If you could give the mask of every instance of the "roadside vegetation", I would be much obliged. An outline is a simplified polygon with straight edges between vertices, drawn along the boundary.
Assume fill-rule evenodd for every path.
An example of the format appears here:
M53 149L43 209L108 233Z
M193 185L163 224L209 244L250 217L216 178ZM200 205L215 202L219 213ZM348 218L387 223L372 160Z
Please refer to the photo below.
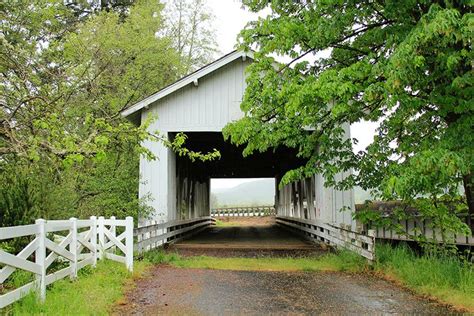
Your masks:
M256 271L329 272L370 273L391 281L416 293L470 312L474 312L474 271L472 263L454 256L430 255L419 256L406 245L393 246L380 244L377 248L377 261L371 265L362 257L347 250L330 253L320 256L297 258L288 257L246 258L231 257L223 258L204 256L183 257L176 253L166 252L160 249L147 252L141 260L135 260L133 273L128 272L123 264L111 261L100 261L96 268L86 267L80 271L77 280L71 281L66 279L58 281L48 288L48 295L44 304L39 303L34 292L1 312L6 315L29 314L44 314L48 315L69 314L85 314L104 315L110 313L114 304L120 303L126 290L133 286L133 280L140 277L152 266L158 264L167 264L180 268ZM83 304L93 300L94 304Z
M474 268L473 264L463 257L446 254L426 254L422 256L418 255L404 243L394 247L387 244L381 244L377 246L377 261L374 267L375 272L385 278L393 281L412 290L417 293L436 299L442 302L474 312Z
M141 276L149 264L147 262L137 261L134 264L134 273L129 273L123 264L108 260L103 261L99 261L96 268L88 266L79 271L77 279L73 281L65 279L56 282L49 287L45 303L41 304L33 292L21 300L2 310L0 310L0 314L13 315L41 314L48 315L108 315L112 307L123 295L126 289L133 285L132 280Z

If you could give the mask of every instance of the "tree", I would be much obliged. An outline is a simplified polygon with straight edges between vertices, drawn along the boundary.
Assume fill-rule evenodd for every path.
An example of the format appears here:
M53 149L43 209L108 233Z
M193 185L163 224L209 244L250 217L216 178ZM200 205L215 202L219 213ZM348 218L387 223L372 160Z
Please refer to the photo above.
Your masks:
M182 58L183 70L184 75L208 63L212 60L213 54L217 51L215 39L215 31L212 24L214 17L211 11L205 4L205 0L169 0L166 5L165 14L167 17L167 27L165 34L172 39L175 48Z
M243 119L226 127L225 134L236 144L246 144L245 154L262 151L284 145L298 149L298 155L308 160L305 166L287 173L281 183L318 173L323 174L328 184L346 188L356 185L373 190L377 197L386 200L400 199L408 204L415 204L423 216L435 218L438 226L467 232L466 227L460 223L455 214L467 210L473 215L474 123L472 52L473 18L468 1L316 1L312 2L244 0L244 5L254 12L269 8L271 12L268 16L248 24L240 36L242 49L257 48L256 61L249 67L248 84L242 106L246 114ZM364 121L381 122L373 143L364 151L352 153L351 140L345 140L341 125ZM337 183L334 177L338 172L354 170L353 175ZM291 59L285 64L278 64L273 57L279 55ZM459 186L464 186L464 195L460 196Z
M79 16L63 0L53 1L20 1L8 2L0 6L2 29L0 51L0 106L0 166L2 205L2 225L30 223L32 218L66 218L71 216L84 217L97 214L122 216L148 211L138 197L138 158L142 154L151 159L157 158L140 145L144 140L161 141L182 155L186 155L192 159L215 159L219 153L201 154L185 149L185 135L179 135L171 142L157 132L152 134L146 129L150 121L144 121L141 127L136 127L120 116L121 110L175 80L182 71L182 61L170 38L161 34L164 27L162 12L163 6L154 0L140 0L126 10L96 10L86 18Z

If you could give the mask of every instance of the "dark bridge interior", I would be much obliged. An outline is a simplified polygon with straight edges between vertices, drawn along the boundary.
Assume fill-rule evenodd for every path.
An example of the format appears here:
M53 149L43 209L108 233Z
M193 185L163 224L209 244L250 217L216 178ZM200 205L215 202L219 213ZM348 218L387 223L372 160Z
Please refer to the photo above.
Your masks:
M201 179L216 178L250 178L277 177L284 174L288 170L296 168L304 164L305 160L297 158L295 149L287 148L279 148L274 151L269 151L262 153L256 153L247 157L243 157L243 147L238 147L228 142L224 141L222 133L218 132L185 132L188 137L186 147L195 151L199 151L203 153L211 151L215 148L220 151L221 157L219 160L204 162L199 161L193 162L184 157L176 157L176 167L177 171L184 170Z

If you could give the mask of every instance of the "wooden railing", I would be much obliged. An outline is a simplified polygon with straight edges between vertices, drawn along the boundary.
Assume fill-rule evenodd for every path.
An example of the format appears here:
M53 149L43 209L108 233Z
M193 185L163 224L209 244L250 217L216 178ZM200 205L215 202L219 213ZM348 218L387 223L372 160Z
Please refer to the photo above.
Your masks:
M142 253L158 247L164 244L175 242L183 238L189 237L207 228L215 223L215 219L209 217L202 217L193 219L181 220L176 220L163 223L151 223L139 228L135 229L134 234L137 238L137 245L136 245L138 253Z
M375 240L374 231L369 231L367 235L331 225L315 219L311 220L282 216L276 216L276 222L284 227L302 235L306 238L320 242L323 242L336 247L349 249L357 253L371 261L375 259L374 251Z
M6 291L0 294L0 309L20 299L35 289L42 302L46 296L46 286L67 276L73 279L77 277L77 272L87 265L96 266L97 259L106 258L125 263L129 270L133 270L133 217L128 217L124 220L109 219L92 217L88 220L80 220L73 218L69 220L48 220L38 219L35 224L0 228L0 241L11 240L18 238L26 238L29 242L16 256L0 248L0 287ZM17 269L30 272L36 277L33 281L8 291L8 281ZM60 266L68 262L68 266L56 271L52 269L55 262ZM117 237L116 233L116 227L122 227L123 232ZM34 257L34 263L30 258Z
M375 232L375 237L379 239L401 240L412 241L418 236L423 236L428 239L442 243L448 243L452 244L473 246L474 244L473 226L474 222L474 214L469 218L467 214L460 214L459 217L467 226L471 228L471 235L449 234L445 234L444 239L440 228L433 228L432 221L429 219L424 218L415 215L409 219L396 220L394 224L400 227L401 231L397 231L393 229L389 229L384 227L376 227L371 223L364 225L364 230L373 229Z
M254 206L252 207L231 207L219 208L211 209L211 216L216 217L242 216L267 216L276 215L275 208L274 206Z

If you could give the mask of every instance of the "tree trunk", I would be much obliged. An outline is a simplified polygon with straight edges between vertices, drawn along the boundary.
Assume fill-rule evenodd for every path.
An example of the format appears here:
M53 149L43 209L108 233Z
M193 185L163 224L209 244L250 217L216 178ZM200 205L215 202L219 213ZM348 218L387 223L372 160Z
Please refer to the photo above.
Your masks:
M474 232L474 223L472 220L472 216L474 216L474 189L473 176L472 172L463 177L463 182L465 193L466 199L468 206L468 217L467 222L470 227L472 232Z

